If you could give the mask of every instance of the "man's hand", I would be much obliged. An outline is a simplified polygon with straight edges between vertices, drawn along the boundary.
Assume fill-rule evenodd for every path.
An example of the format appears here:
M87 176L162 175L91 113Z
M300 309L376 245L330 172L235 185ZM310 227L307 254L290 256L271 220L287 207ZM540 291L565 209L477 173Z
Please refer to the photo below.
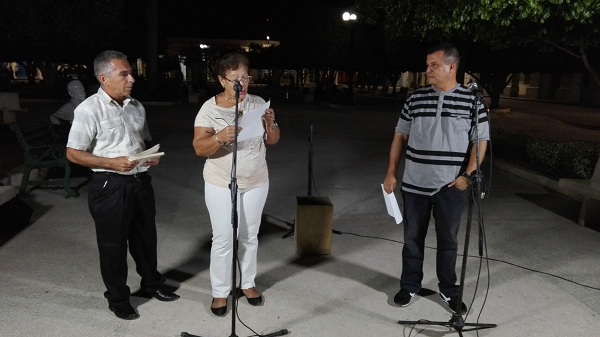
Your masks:
M128 172L134 169L139 163L139 161L130 161L127 156L123 156L121 157L117 157L112 159L112 169L119 172Z
M386 193L390 194L393 192L397 185L397 179L395 175L393 174L387 174L384 180L383 185L384 189L386 192Z
M150 159L143 163L142 166L148 166L146 167L154 166L158 165L160 161L160 158L152 158L154 159Z
M471 184L471 180L470 178L463 175L457 177L453 182L448 185L448 187L453 187L454 185L457 189L462 190L466 190Z

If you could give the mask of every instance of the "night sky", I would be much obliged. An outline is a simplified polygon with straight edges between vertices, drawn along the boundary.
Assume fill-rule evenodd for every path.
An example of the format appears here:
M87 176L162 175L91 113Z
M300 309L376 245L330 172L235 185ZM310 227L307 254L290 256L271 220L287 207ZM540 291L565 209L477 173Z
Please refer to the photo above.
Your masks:
M166 36L175 37L227 38L236 39L265 39L268 34L272 40L280 39L281 33L295 28L294 22L298 14L300 6L309 9L318 4L325 4L333 6L352 7L353 0L309 0L294 2L282 0L277 1L273 0L246 1L232 0L203 1L197 0L173 0L171 1L159 1L159 30L164 32Z

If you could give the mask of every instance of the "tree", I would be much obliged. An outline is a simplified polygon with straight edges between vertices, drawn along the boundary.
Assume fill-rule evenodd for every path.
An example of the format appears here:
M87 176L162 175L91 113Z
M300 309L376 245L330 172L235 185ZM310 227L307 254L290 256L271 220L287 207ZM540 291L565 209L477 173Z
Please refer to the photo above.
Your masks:
M466 2L464 8L455 10L453 14L464 13L464 14L446 23L446 27L462 32L466 32L465 26L473 25L481 28L473 32L475 41L491 41L499 44L509 36L509 42L527 46L532 45L544 50L548 47L552 47L567 53L581 61L596 83L600 86L600 76L598 72L599 58L591 58L589 53L596 54L600 45L600 0L530 0L524 1L486 0L478 4Z
M294 69L299 77L295 82L299 87L307 73L306 69L314 69L315 79L317 85L315 93L317 97L332 100L341 99L340 92L336 90L335 81L339 69L348 69L351 58L350 52L351 28L342 21L342 14L347 8L337 4L333 5L329 3L308 1L298 3L293 12L279 8L285 6L285 2L273 3L275 13L289 13L289 15L275 15L269 24L273 33L270 37L274 40L281 41L279 46L268 49L261 57L261 64L268 65L265 67L282 70L275 76L283 74L284 69ZM258 62L253 61L253 66L258 66ZM352 59L359 60L358 56Z
M600 86L600 77L597 71L599 59L600 31L600 0L494 0L466 1L450 0L446 1L428 0L356 0L361 15L372 20L382 20L386 31L393 37L411 36L427 41L443 38L475 42L482 46L486 46L490 53L517 49L522 47L541 52L548 52L553 48L563 51L580 60L595 82ZM508 83L510 75L503 79L499 78L497 70L495 83ZM500 102L494 98L490 107L497 107ZM496 86L488 89L498 91L502 88ZM499 97L499 93L495 92L492 96Z

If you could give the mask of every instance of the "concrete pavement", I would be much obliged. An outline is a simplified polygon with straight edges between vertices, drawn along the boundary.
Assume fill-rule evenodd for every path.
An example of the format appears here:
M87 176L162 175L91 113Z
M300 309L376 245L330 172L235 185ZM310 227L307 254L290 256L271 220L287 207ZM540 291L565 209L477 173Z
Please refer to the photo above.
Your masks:
M428 236L423 285L428 296L417 296L406 309L393 304L393 295L398 292L403 231L386 212L380 186L387 167L387 156L397 113L387 106L338 107L310 104L290 104L272 101L282 133L281 143L267 149L271 186L260 234L258 285L266 300L262 306L252 307L242 298L237 307L238 318L233 321L231 311L223 318L211 315L209 273L210 223L203 199L202 159L195 157L191 144L194 117L200 105L176 106L147 106L151 129L166 154L158 167L151 169L157 202L159 268L182 299L169 303L132 297L132 304L142 317L134 321L120 321L108 310L99 271L94 229L87 207L87 184L80 189L80 198L65 199L63 190L33 189L23 200L34 208L32 223L0 248L0 336L179 336L183 332L201 336L230 336L233 328L238 336L272 333L286 328L292 336L443 336L457 332L444 327L428 325L411 326L398 324L399 320L449 321L452 315L439 299L435 274L435 236L431 229ZM471 308L464 321L498 324L495 328L462 333L468 336L594 336L600 329L600 264L600 233L576 224L578 202L513 171L487 165L483 168L490 185L482 210L484 260L479 257L479 231L474 219L465 275L465 301ZM309 134L313 129L313 196L327 196L334 206L333 228L341 234L333 234L331 255L297 256L294 237L282 238L295 218L297 196L307 195ZM128 285L136 291L139 279L131 259ZM466 233L463 225L460 235L460 265Z

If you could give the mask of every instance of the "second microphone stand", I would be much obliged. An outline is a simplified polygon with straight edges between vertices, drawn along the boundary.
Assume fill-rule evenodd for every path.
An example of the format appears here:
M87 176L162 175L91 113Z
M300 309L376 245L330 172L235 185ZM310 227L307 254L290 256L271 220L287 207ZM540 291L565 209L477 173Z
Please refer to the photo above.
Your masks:
M307 196L312 196L313 173L313 127L314 126L310 125L310 130L308 139L309 141L308 165L308 181ZM282 240L295 234L294 224L287 224L292 228L282 236Z

